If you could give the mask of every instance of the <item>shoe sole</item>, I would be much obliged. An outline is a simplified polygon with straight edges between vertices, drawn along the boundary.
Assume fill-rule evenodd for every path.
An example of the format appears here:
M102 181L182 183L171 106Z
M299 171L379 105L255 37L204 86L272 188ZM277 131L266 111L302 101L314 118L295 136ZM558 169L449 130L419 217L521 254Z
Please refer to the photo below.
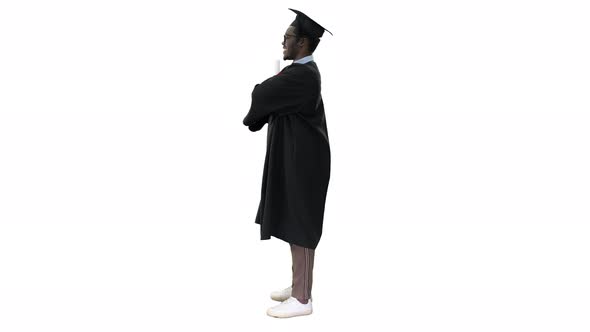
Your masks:
M275 301L282 302L290 298L291 296L291 294L288 295L290 296L284 297L280 297L271 295L271 299ZM309 299L313 301L313 297L312 297Z
M290 296L288 297L282 298L276 297L272 297L271 295L271 299L275 301L282 302L290 298ZM313 298L311 298L309 299L313 301Z
M313 313L313 310L309 311L311 312L307 312L293 315L285 314L272 314L267 312L267 315L271 317L278 318L289 318L301 316L309 315Z
M272 300L282 302L290 298L290 294L288 297L275 297L277 296L273 297L271 294L271 298Z

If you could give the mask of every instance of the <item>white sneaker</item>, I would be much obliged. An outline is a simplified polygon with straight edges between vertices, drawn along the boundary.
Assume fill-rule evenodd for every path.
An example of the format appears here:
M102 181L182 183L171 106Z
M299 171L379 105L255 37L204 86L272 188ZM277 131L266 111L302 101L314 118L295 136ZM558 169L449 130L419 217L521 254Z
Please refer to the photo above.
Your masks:
M279 291L275 291L271 293L271 299L282 302L288 299L291 297L292 291L292 287L288 287L288 288Z
M307 303L308 304L303 304L293 297L289 297L289 298L278 305L270 308L266 311L269 316L280 318L286 318L311 314L313 312L312 307L312 302L310 298Z

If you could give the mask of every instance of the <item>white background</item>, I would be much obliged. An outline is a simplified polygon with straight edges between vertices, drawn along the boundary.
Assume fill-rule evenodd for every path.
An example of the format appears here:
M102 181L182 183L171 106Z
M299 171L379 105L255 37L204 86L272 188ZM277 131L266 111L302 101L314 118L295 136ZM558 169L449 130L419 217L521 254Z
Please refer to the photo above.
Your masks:
M590 129L590 12L583 1L507 1L301 2L91 1L6 1L0 3L0 331L215 331L219 330L294 331L338 330L391 331L589 331L590 296ZM253 134L242 124L254 85L275 74L276 60L282 57L282 35L295 16L288 8L300 9L329 29L314 55L320 69L332 157L323 236L316 253L313 290L314 315L284 320L266 317L270 291L287 287L291 281L291 258L288 245L277 238L262 242L254 220L259 202L267 127Z

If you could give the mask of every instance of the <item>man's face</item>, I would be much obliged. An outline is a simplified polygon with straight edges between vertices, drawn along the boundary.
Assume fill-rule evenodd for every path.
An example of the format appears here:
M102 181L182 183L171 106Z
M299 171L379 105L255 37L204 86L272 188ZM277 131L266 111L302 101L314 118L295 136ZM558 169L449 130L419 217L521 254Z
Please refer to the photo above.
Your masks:
M297 54L298 48L296 41L295 27L289 26L285 33L283 43L282 42L283 48L283 60L293 60Z

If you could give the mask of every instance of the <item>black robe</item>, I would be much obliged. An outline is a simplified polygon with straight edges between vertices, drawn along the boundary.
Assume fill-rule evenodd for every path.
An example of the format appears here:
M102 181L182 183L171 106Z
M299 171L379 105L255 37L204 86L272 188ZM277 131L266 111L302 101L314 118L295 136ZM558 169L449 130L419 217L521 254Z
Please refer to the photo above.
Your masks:
M325 203L330 173L330 150L326 120L321 93L321 78L316 63L311 61L304 64L293 63L274 76L255 86L252 95L251 109L242 122L253 132L259 130L268 122L266 152L262 184L261 198L256 217L255 223L260 224L261 240L268 240L272 236L303 247L315 249L321 237Z

